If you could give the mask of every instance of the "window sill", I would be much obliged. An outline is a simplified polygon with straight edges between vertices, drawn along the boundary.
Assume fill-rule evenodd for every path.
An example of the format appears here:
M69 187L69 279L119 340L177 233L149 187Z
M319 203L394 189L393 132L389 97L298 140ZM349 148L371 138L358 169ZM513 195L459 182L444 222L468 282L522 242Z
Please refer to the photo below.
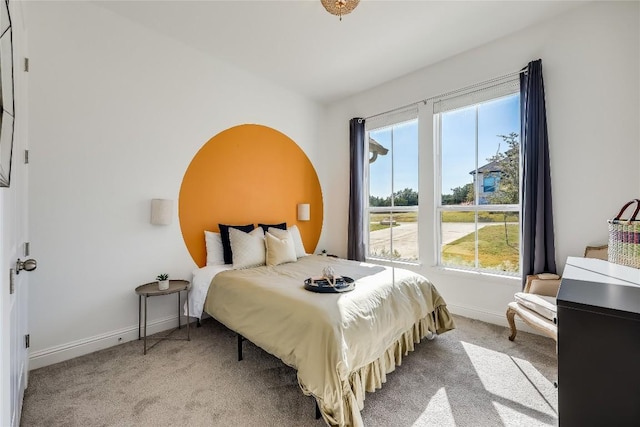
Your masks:
M447 275L462 277L469 279L490 279L494 283L500 283L508 286L521 285L521 278L516 272L512 275L496 273L485 271L472 270L466 269L434 265L430 266L425 266L422 262L418 261L413 262L409 261L393 260L377 258L366 258L365 262L393 267L404 268L412 270L422 270L428 278L430 272Z
M513 274L503 274L486 271L471 270L458 268L434 265L430 267L430 270L439 273L450 275L455 275L469 278L474 276L476 277L489 278L498 282L510 285L521 282L521 278L517 273Z
M420 267L424 264L418 261L398 260L393 260L381 258L369 258L365 258L365 262L376 264L381 264L385 265L396 266Z

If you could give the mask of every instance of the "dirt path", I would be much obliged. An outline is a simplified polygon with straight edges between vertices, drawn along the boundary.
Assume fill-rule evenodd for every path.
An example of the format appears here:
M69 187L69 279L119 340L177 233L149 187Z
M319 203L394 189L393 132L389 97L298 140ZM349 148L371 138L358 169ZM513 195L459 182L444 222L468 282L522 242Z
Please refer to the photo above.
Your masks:
M409 259L417 259L417 240L418 222L411 222L409 223L399 223L399 225L393 228L394 248L401 254L402 258ZM472 233L475 229L475 223L442 223L442 243L446 244ZM380 253L384 250L389 250L390 229L384 229L371 232L370 237L370 251ZM478 229L491 224L483 223L478 223Z

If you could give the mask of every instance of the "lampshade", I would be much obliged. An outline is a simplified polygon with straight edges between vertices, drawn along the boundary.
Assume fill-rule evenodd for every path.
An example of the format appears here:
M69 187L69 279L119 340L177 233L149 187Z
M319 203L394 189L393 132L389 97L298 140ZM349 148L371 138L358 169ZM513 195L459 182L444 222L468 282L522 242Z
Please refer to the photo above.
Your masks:
M310 219L310 204L298 204L297 207L297 217L298 221L309 221Z
M172 221L173 211L173 201L166 199L151 199L151 216L150 220L151 224L156 225L170 225Z
M360 0L321 0L322 4L327 11L332 14L340 17L340 21L342 19L342 15L348 14L358 6Z

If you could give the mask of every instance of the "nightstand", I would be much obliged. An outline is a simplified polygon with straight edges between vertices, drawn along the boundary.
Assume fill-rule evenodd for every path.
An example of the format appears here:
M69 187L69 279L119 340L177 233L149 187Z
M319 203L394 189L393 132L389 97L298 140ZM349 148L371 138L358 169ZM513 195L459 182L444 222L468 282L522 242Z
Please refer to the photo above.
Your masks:
M184 280L169 280L169 289L163 290L158 290L158 282L151 282L137 287L135 290L139 297L139 338L144 340L144 354L146 355L148 349L147 346L147 301L148 297L174 294L178 294L178 327L169 332L169 334L163 337L153 337L148 339L157 340L149 349L156 345L162 340L185 340L190 341L189 308L188 297L188 293L191 287L191 282ZM175 338L169 336L177 329L181 329L181 291L186 291L187 311L186 321L187 333L187 338ZM141 334L142 322L142 299L144 296L144 335Z

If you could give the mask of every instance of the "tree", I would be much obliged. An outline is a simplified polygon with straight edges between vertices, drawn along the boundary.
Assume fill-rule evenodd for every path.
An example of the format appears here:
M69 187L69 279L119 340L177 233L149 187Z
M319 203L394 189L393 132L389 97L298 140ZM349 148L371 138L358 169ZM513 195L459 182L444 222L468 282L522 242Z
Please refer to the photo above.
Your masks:
M496 162L499 166L500 172L500 176L497 190L487 198L490 204L519 204L520 198L520 142L517 133L512 132L507 135L498 135L508 147L504 152L498 152L493 156L487 159L490 162ZM509 244L509 239L507 229L507 218L508 212L503 212L504 218L505 241L508 246L515 247Z
M418 192L414 190L409 188L405 188L404 190L400 190L394 193L393 194L394 202L394 206L418 206ZM373 207L391 207L391 196L384 198L376 196L370 196L369 205Z
M394 206L418 206L418 194L415 190L408 188L403 189L405 190L401 190L394 193Z
M390 197L384 198L379 197L375 196L370 196L370 198L369 205L373 207L382 207L389 206L391 205L390 201Z
M489 162L495 162L499 165L500 175L497 190L491 195L487 197L490 204L519 204L519 189L520 163L520 147L519 134L512 132L508 135L498 135L508 147L504 152L499 152L486 160Z
M442 195L442 205L457 205L472 202L475 196L472 183L470 183L451 189L453 194Z

